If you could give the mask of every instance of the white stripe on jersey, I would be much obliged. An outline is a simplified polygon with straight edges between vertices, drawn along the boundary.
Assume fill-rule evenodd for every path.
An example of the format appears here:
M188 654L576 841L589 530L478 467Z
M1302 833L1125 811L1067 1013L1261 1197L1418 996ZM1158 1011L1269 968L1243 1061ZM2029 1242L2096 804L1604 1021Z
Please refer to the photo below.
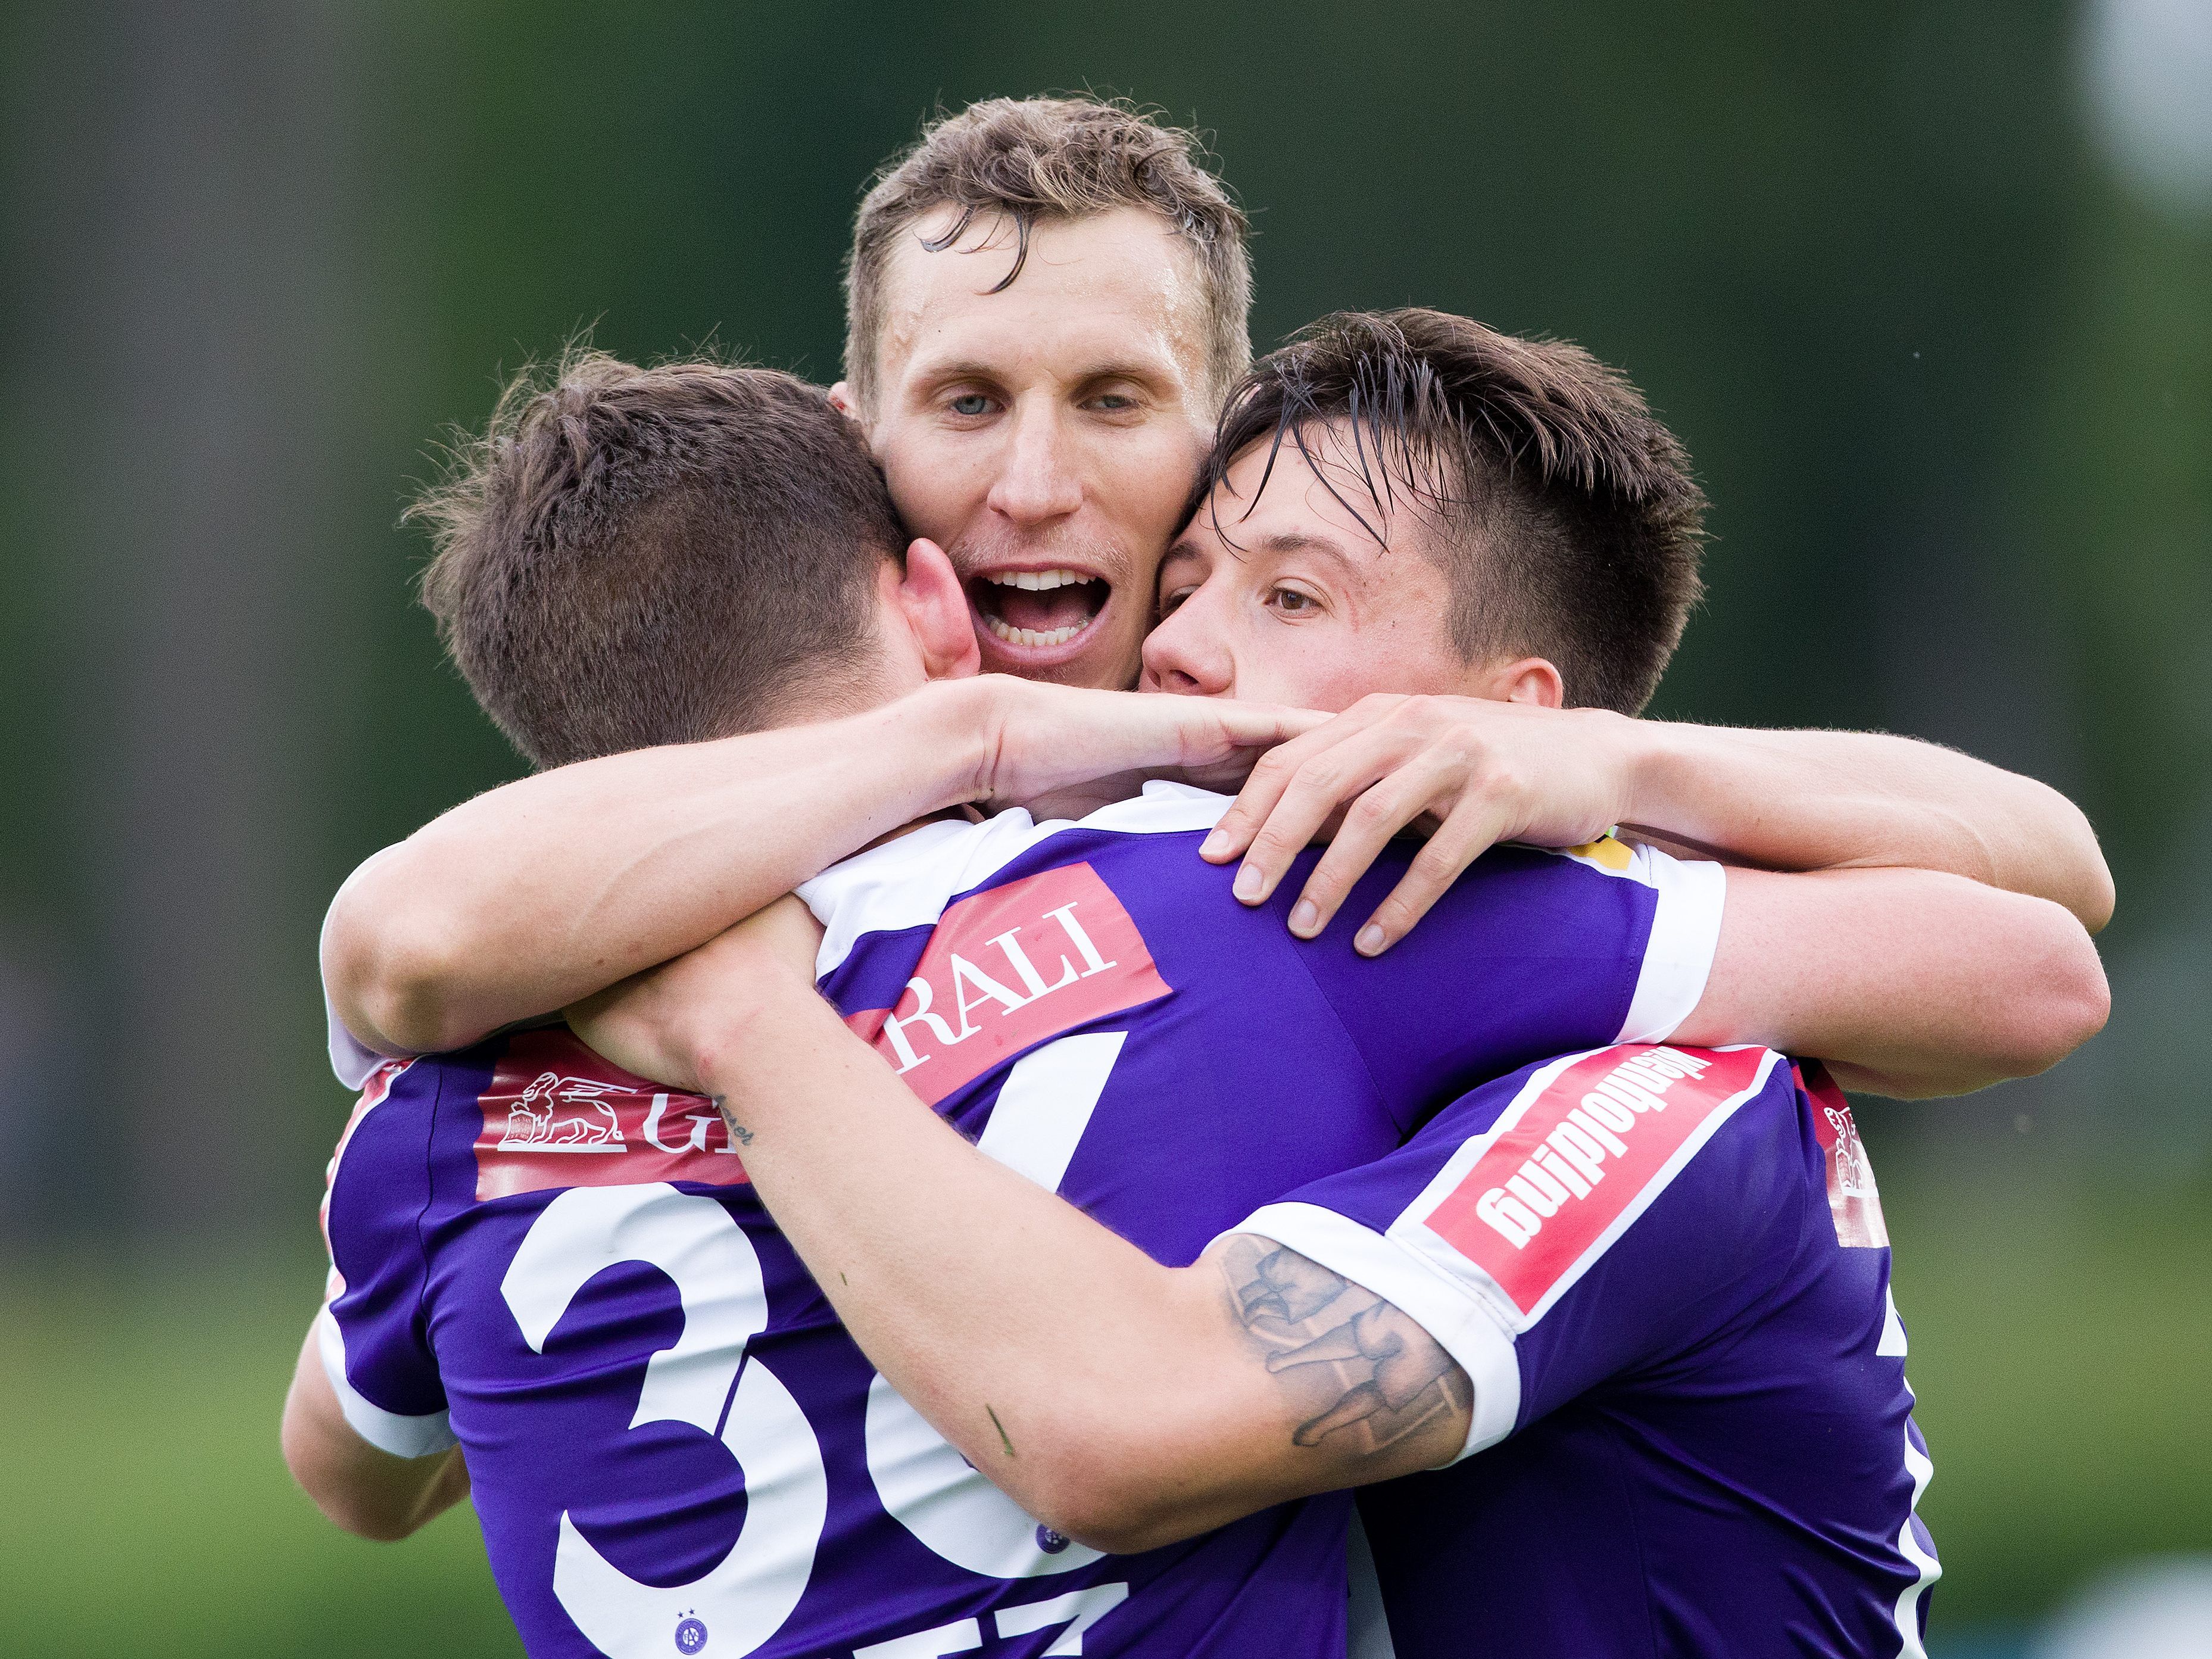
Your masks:
M1690 1016L1702 998L1717 949L1725 902L1725 867L1716 862L1680 860L1656 848L1637 845L1630 873L1656 890L1658 899L1635 992L1616 1044L1662 1043Z
M442 1451L458 1443L445 1410L416 1417L388 1412L368 1401L352 1386L346 1374L343 1335L327 1304L317 1316L318 1352L347 1423L362 1438L382 1451L403 1458L417 1458Z
M1899 1595L1894 1611L1894 1621L1902 1642L1899 1659L1928 1659L1919 1631L1919 1603L1931 1584L1942 1575L1940 1562L1922 1547L1913 1529L1919 1503L1933 1475L1932 1460L1912 1444L1910 1420L1903 1434L1904 1464L1913 1483L1907 1516L1898 1537L1898 1550L1917 1573L1917 1580ZM1904 1357L1907 1352L1905 1334L1896 1309L1893 1287L1885 1287L1886 1314L1883 1331L1876 1349L1878 1355ZM1905 1384L1909 1399L1913 1398L1908 1378Z
M1078 821L1054 819L1037 823L1025 809L1012 808L979 823L941 823L931 824L844 860L795 890L826 928L817 964L817 977L828 975L845 961L860 938L871 933L892 932L935 924L954 896L981 885L1006 865L1051 836L1077 829L1135 834L1179 833L1211 829L1232 803L1232 798L1177 783L1154 780L1136 797L1110 805Z

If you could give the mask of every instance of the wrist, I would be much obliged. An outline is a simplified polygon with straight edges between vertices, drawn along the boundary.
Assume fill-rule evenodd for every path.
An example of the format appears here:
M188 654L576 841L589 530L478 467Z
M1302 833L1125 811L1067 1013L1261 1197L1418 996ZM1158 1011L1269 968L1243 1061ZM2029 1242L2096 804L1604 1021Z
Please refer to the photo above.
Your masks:
M1680 767L1674 726L1608 710L1582 710L1607 761L1613 785L1609 829L1627 823L1652 827L1668 815Z
M998 677L973 677L962 679L936 681L854 718L865 724L866 746L896 757L897 785L886 804L894 805L896 821L902 823L988 797L1006 701Z
M934 682L915 696L927 711L919 730L903 730L902 738L921 753L929 773L928 799L917 803L917 814L986 801L994 793L998 765L1019 682L1003 675L984 675Z

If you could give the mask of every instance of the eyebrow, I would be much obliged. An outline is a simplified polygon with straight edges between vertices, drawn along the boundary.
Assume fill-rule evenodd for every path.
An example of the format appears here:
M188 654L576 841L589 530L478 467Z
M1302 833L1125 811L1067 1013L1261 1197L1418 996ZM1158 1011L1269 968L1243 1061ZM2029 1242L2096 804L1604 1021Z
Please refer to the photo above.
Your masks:
M1172 368L1162 363L1108 360L1085 366L1066 378L1069 384L1079 387L1107 380L1120 379L1152 384L1172 378ZM976 359L962 357L939 363L923 360L915 378L921 385L963 379L996 380L1002 376L1005 368Z

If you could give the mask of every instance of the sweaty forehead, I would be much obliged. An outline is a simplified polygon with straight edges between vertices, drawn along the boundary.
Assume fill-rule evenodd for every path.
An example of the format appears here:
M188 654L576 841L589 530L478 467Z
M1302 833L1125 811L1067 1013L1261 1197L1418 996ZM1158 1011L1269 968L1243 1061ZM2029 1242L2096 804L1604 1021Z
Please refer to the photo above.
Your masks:
M945 234L957 222L955 210L940 207L901 234L886 269L884 333L879 345L882 378L887 386L938 366L1002 367L1006 373L1078 377L1106 368L1147 368L1194 386L1202 376L1205 356L1204 313L1195 254L1160 217L1137 208L1117 209L1079 219L1045 219L1033 224L1021 273L1007 288L993 292L1013 268L1018 249L1017 228L1006 216L981 215L954 246L932 252L921 242Z

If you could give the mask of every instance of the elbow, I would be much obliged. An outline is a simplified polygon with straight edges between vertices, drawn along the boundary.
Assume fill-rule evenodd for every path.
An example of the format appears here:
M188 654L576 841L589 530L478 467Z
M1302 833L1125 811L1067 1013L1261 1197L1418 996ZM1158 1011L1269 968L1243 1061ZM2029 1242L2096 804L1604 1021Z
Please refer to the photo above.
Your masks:
M1156 1549L1194 1537L1259 1504L1226 1510L1214 1495L1200 1486L1201 1472L1210 1467L1202 1455L1177 1459L1156 1435L1121 1434L1095 1429L1069 1435L1062 1445L1038 1448L1042 1454L1013 1495L1041 1523L1073 1540L1107 1554L1125 1555ZM1030 1462L1032 1450L1025 1443L1021 1462Z
M288 1415L281 1437L284 1460L295 1482L326 1519L343 1531L374 1542L398 1542L417 1532L430 1516L424 1505L415 1501L401 1505L338 1466L324 1438L309 1428L301 1428Z
M2110 989L2100 958L2084 926L2074 916L2052 915L2040 950L2023 954L2024 974L2008 1025L2008 1039L1996 1060L2006 1077L2037 1075L2059 1064L2103 1030L2111 1014Z
M1165 1547L1207 1530L1208 1522L1192 1518L1188 1509L1170 1500L1160 1486L1146 1488L1131 1479L1127 1467L1109 1469L1103 1466L1038 1493L1031 1511L1044 1525L1080 1544L1109 1555L1129 1555Z
M354 1034L382 1053L434 1054L466 1046L485 1034L453 1018L458 976L450 927L440 917L410 915L405 907L394 906L370 919L359 915L361 905L343 901L333 912L324 951L325 980L334 1005Z

